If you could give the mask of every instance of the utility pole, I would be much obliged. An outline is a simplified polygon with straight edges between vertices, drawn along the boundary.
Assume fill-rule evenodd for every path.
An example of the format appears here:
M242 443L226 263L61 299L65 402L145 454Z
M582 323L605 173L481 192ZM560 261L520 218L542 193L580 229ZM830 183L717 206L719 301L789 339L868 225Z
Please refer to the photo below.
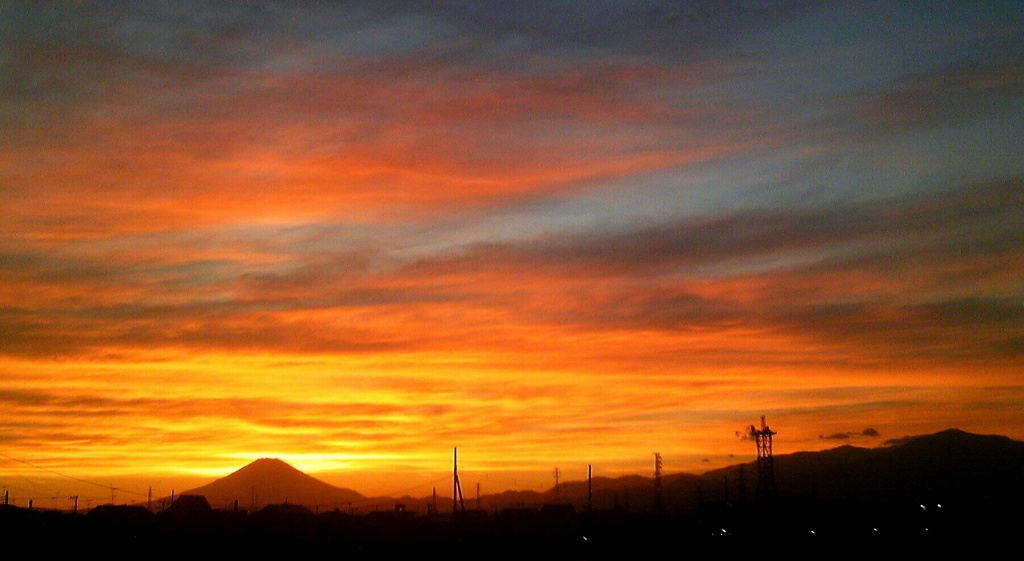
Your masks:
M555 466L554 471L555 487L554 487L556 502L560 499L559 480L559 468Z
M588 466L588 511L592 510L592 464Z

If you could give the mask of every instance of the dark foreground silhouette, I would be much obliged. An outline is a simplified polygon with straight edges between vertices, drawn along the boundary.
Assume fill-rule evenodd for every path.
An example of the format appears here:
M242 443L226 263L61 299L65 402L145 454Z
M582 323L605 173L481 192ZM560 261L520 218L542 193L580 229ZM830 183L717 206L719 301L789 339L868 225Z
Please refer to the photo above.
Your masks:
M838 552L861 555L898 550L919 555L966 547L978 555L1008 547L1020 523L1019 514L1001 515L993 504L861 504L851 501L775 501L703 504L696 513L685 516L627 512L620 510L578 512L570 505L547 505L537 508L507 509L490 513L479 511L426 515L391 510L358 515L335 511L316 514L298 505L271 505L254 512L213 510L197 501L187 509L172 509L156 514L140 506L104 505L80 515L0 505L0 532L6 545L51 554L79 554L94 552L108 558L129 558L273 554L296 558L364 559L435 554L461 558L518 558L534 555L557 555L563 559L619 559L666 552L681 555L702 553L735 555L770 550L796 559Z
M377 559L442 555L449 558L512 559L541 555L563 559L635 559L640 556L761 555L768 552L793 559L817 558L838 553L856 557L896 552L917 558L957 551L985 557L1016 549L1015 539L1024 519L1018 506L1024 498L1024 443L993 435L974 435L950 429L871 450L844 446L819 453L800 453L774 457L778 494L767 496L744 492L743 475L754 471L753 465L738 465L697 475L681 474L663 478L664 501L654 501L652 480L637 476L594 482L592 498L587 481L568 484L545 494L504 493L478 499L478 510L438 512L438 502L429 498L380 501L373 511L357 512L351 500L362 497L350 490L330 489L279 461L259 461L203 488L221 508L212 508L206 495L187 493L150 509L136 505L105 505L77 514L0 505L0 537L7 550L42 556L98 554L106 558L236 558L241 555L287 559ZM304 507L287 501L239 510L237 496L265 479L291 495L347 501L345 507Z

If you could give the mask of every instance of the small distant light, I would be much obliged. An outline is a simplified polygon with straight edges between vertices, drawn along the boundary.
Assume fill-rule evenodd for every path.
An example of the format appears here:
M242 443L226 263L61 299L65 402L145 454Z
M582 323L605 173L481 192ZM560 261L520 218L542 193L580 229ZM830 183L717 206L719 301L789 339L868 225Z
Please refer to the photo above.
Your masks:
M873 528L873 531L878 532L878 529L877 528Z
M936 507L938 508L942 508L942 505L941 504L937 504Z
M586 536L582 536L583 541L588 541L588 538Z
M816 533L816 532L812 530L809 532L813 535L817 534Z
M926 506L922 504L920 505L919 505L922 510L926 510Z

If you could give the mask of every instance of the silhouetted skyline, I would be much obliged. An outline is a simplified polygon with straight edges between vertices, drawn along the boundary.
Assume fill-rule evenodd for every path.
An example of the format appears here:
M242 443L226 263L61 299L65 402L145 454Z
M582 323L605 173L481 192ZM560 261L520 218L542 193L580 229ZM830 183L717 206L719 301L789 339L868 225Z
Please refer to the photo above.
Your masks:
M820 450L845 442L862 447L951 427L1023 440L1024 294L1024 13L1015 2L890 3L660 1L583 3L178 1L6 3L0 11L0 484L68 505L74 480L87 481L95 501L199 485L259 458L278 458L331 483L371 495L428 490L450 472L450 449L460 448L460 473L485 490L545 490L561 477L652 475L655 451L669 473L710 471L755 456L754 445L735 434L765 415L778 431L775 454Z
M793 558L841 547L846 553L909 547L918 553L937 553L949 547L968 547L979 556L1001 551L1016 537L1017 517L1005 508L1024 499L1024 443L995 435L977 435L951 429L874 449L841 446L824 451L779 456L780 494L768 497L730 493L722 481L742 473L743 464L703 474L679 474L665 478L627 477L557 485L543 494L504 493L482 497L476 508L439 509L437 499L404 497L389 501L332 488L277 459L260 459L200 489L191 490L157 506L105 505L74 515L0 505L0 523L13 543L52 543L49 553L65 547L89 551L108 543L129 543L136 548L167 547L194 548L207 554L280 553L295 555L326 554L377 558L386 554L424 554L444 550L456 556L555 554L594 559L658 552L684 543L690 553L723 555L776 549ZM250 488L272 501L241 506ZM343 500L345 504L306 504L285 499L289 494L304 501Z

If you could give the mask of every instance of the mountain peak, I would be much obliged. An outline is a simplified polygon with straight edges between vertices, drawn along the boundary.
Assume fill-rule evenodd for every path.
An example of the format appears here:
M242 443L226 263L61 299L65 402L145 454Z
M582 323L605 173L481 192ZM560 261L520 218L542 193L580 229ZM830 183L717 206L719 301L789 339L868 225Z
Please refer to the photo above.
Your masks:
M266 464L282 464L286 465L291 466L282 460L278 458L265 457L255 460L247 465Z
M244 466L229 476L241 473L270 473L293 474L305 474L293 466L284 461L277 458L259 458Z
M301 471L279 458L260 458L224 477L204 486L186 492L186 494L204 495L214 508L228 508L236 503L240 508L258 508L266 505L288 503L312 507L339 508L352 502L366 498L354 490L332 486Z

